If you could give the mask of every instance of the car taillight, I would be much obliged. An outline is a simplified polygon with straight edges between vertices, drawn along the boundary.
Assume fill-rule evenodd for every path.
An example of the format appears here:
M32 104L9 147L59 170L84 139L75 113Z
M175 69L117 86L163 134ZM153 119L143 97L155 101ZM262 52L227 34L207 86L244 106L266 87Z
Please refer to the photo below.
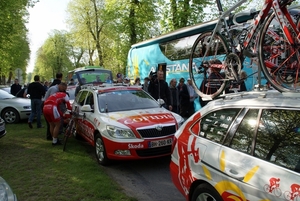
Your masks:
M177 139L174 135L173 139L171 151L172 154L173 152L173 151L177 142Z

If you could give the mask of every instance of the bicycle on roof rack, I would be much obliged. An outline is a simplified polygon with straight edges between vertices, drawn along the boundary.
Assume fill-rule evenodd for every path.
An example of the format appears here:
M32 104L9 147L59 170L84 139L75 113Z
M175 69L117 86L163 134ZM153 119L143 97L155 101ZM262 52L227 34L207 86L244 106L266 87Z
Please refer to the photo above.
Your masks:
M238 37L233 37L233 33L234 29L230 29L229 22L231 18L234 25L245 26L237 23L236 19L240 14L234 14L230 13L248 0L241 0L224 12L220 0L216 0L220 16L213 30L201 33L194 43L191 52L189 63L189 71L195 90L200 97L210 99L215 98L221 94L227 86L233 83L238 84L242 82L241 75L244 61L246 57L258 62L258 70L263 72L268 82L276 89L281 92L300 92L300 63L299 52L300 44L299 19L299 12L295 15L289 13L287 6L291 4L294 0L265 0L263 7L250 24L243 28Z

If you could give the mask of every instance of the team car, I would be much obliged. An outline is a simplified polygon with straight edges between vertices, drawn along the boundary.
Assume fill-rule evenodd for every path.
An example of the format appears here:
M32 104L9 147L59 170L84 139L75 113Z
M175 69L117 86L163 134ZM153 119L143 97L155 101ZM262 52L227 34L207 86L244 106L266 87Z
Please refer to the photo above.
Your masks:
M296 93L291 94L274 91L262 91L258 92L247 92L228 95L210 102L183 123L175 135L170 165L170 170L173 182L186 199L194 201L199 200L229 201L233 200L240 201L268 201L281 200L296 201L300 200L300 95Z
M112 160L144 159L170 155L174 134L183 122L183 118L177 114L173 113L161 106L159 102L155 100L139 86L131 86L106 83L98 86L90 85L81 86L82 88L76 97L73 103L72 110L75 121L75 129L72 129L76 137L80 136L95 147L95 151L98 162L103 165L107 165Z

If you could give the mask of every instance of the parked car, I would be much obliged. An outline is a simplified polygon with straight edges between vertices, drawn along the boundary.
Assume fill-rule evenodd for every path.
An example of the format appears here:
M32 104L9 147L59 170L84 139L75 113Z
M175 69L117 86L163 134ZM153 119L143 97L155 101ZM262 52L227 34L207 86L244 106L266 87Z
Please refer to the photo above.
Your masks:
M0 201L17 201L17 196L15 195L10 187L6 181L1 177L0 178Z
M6 134L6 129L4 120L1 118L0 119L0 138L4 137Z
M158 157L171 154L171 147L175 131L179 128L183 121L182 117L165 109L147 93L137 86L120 86L112 84L96 86L85 86L76 97L73 103L73 113L77 114L75 119L76 129L75 136L81 136L88 142L95 147L95 151L98 162L103 165L107 165L112 160L119 160L142 159Z
M273 201L284 200L295 201L300 199L300 94L288 94L275 91L268 91L264 92L247 92L224 96L220 99L211 101L187 120L176 133L171 157L170 170L173 182L187 200L212 200L217 201L228 200L265 200Z
M22 119L28 119L29 116L31 111L31 104L30 99L22 98L18 98L10 94L5 91L0 89L0 113L2 120L3 118L6 123L17 123Z

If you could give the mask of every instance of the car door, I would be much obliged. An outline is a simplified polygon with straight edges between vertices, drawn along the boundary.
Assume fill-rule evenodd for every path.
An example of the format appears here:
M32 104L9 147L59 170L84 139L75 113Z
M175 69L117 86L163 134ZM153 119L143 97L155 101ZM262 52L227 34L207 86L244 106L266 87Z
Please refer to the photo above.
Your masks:
M202 117L199 121L192 125L190 130L193 134L198 135L194 142L191 142L195 139L189 139L190 144L187 150L183 152L187 154L186 158L190 158L189 167L186 169L189 169L201 178L209 182L218 189L219 193L222 194L221 190L225 190L225 184L223 181L226 179L222 170L223 166L220 160L220 153L222 146L222 144L228 133L232 124L235 120L240 111L240 108L234 108L227 109L226 108L212 111ZM194 159L189 155L194 155ZM187 167L182 165L185 169ZM180 146L178 149L180 150ZM184 164L184 160L182 163Z
M83 123L84 116L84 112L81 111L82 106L85 104L86 96L87 98L88 91L84 90L81 90L78 94L76 98L74 103L73 104L73 110L75 110L76 114L76 131L79 135L83 136L84 132L84 125L82 125Z
M94 105L95 101L97 103L94 98L95 98L93 93L90 91L89 91L86 96L85 102L84 105L89 105L92 110L90 111L81 111L82 119L81 118L82 124L83 129L84 131L83 135L88 142L93 145L94 143L94 132L96 128L96 127L95 123L97 122L97 118L95 116Z
M224 165L224 172L227 177L227 182L232 191L231 197L237 197L243 200L295 200L295 196L298 186L298 194L300 179L298 165L300 157L300 139L298 129L300 125L299 111L280 109L246 109L247 113L234 131L233 137L229 140L225 142L225 146L221 147L220 158Z

